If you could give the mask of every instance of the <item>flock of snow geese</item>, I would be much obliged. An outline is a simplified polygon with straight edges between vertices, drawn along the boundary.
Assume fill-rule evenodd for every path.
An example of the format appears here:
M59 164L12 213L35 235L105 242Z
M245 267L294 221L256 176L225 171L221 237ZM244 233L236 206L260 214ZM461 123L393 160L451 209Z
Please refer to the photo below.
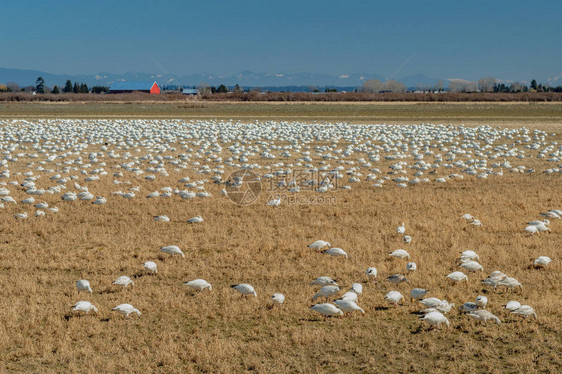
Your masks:
M448 183L465 178L503 177L504 172L533 174L540 164L544 175L561 174L562 147L546 131L514 128L473 127L425 124L407 126L351 125L344 123L259 122L156 120L54 120L1 120L0 146L3 156L0 162L0 209L11 211L16 219L25 221L33 212L27 207L33 207L37 220L58 212L68 203L86 201L94 206L106 204L109 199L122 198L131 200L171 198L190 199L222 198L229 193L223 188L220 196L214 196L205 189L210 184L225 185L229 170L250 169L261 180L289 193L309 191L320 193L350 190L354 184L360 183L373 188L412 188L423 183ZM321 287L312 298L327 301L310 308L326 316L366 311L357 304L364 288L355 282L347 292L332 303L327 302L342 291L335 280L324 275L312 281L312 285ZM413 287L408 296L423 305L421 320L432 325L450 324L445 316L455 305L445 300L425 296L428 290ZM478 321L500 323L500 319L486 309L488 298L482 295L461 305L459 311ZM445 276L455 284L469 279L465 272L484 271L476 252L469 250L460 253L460 269ZM520 282L499 271L494 271L481 282L486 286L514 289L522 287ZM541 214L544 219L530 222L524 231L533 234L549 231L550 220L562 218L562 211L553 209ZM344 250L319 239L307 247L328 255L350 257ZM532 307L512 300L504 306L511 313L528 317L537 315ZM406 273L418 271L407 250L399 249L388 254L398 260L407 260ZM117 189L108 196L95 194L96 184L111 178ZM211 284L201 278L184 283L197 292L212 290ZM87 301L80 301L71 308L81 313L98 312L97 307ZM158 186L158 180L171 174L183 174L176 186ZM121 304L111 310L127 316L142 313L130 304ZM244 297L258 295L250 283L231 286ZM393 290L383 298L397 307L405 298L399 290ZM405 274L392 274L384 280L398 286L409 282ZM160 248L163 253L185 257L180 247L172 245ZM121 275L112 284L126 288L134 285L133 279ZM403 222L396 231L405 244L412 241ZM532 262L535 267L546 268L552 260L541 255ZM83 279L76 282L77 291L93 292L89 282ZM157 273L157 263L148 260L143 266L149 273ZM466 213L462 218L475 226L482 226L479 220ZM295 170L304 171L319 178L295 178ZM286 299L282 293L272 295L273 302L281 306ZM369 266L365 275L377 280L377 268ZM283 203L280 198L268 200L267 204L276 207ZM200 215L187 220L193 224L205 222ZM161 222L171 221L165 214L153 218ZM18 202L13 193L24 193L27 197ZM23 164L28 171L11 172ZM243 181L236 180L235 187L242 187Z

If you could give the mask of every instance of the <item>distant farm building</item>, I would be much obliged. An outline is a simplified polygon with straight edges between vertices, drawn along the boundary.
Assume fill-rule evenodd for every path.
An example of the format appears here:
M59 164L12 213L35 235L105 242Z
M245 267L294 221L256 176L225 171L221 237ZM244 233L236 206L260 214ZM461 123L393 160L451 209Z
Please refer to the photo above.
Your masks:
M109 90L109 93L120 93L143 92L153 94L160 94L161 90L156 82L129 82L123 81L125 82L116 82L112 84Z
M189 88L185 88L182 90L182 94L187 95L196 95L198 94L198 90L196 89Z

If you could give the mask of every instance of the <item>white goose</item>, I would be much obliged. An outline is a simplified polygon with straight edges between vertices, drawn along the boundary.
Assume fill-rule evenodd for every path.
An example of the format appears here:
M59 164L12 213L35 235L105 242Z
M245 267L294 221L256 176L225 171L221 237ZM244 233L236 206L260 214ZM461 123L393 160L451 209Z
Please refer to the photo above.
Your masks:
M202 291L206 289L212 290L212 285L205 280L203 279L197 279L186 282L183 284L197 291Z
M72 311L75 312L83 312L87 314L91 311L98 313L98 310L94 305L87 301L80 301L78 302L72 306Z
M257 294L252 286L248 284L238 284L236 285L231 285L232 288L241 293L242 297L250 295L252 295L257 298Z
M180 255L183 257L185 257L184 253L183 253L179 247L172 245L170 246L165 246L160 248L161 251L168 254L173 255Z
M135 313L139 316L141 316L141 312L130 304L120 304L112 309L112 311L116 311L128 318L130 314Z
M325 316L329 316L338 315L343 316L343 311L337 307L332 304L328 303L325 303L321 304L317 304L311 307L310 309L314 311L318 312Z

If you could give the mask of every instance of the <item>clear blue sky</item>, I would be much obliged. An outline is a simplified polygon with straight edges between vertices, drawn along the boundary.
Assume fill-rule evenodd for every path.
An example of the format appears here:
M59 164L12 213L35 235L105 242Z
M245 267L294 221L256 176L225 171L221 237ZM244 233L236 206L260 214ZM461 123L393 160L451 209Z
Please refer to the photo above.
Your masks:
M179 76L205 72L223 75L242 71L295 73L304 72L333 74L368 73L399 77L419 73L438 78L462 78L474 80L488 75L507 80L529 80L533 78L545 81L562 73L562 1L431 1L329 1L293 0L275 1L262 0L134 1L113 0L69 1L0 1L0 13L2 17L2 36L0 40L0 67L41 70L46 72L74 74L108 72L116 73L133 72L161 73L164 69Z

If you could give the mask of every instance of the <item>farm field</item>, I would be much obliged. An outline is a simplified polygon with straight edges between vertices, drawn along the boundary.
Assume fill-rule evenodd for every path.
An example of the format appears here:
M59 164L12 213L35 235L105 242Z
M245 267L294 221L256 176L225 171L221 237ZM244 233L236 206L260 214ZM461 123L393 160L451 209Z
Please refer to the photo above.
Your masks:
M0 214L0 285L0 364L5 372L222 372L284 373L289 372L431 372L561 372L562 364L561 260L562 219L550 218L550 232L526 233L527 222L545 219L539 213L562 209L562 104L229 104L189 103L76 104L0 103L3 161L0 171L2 197L11 196L16 203L4 201ZM318 276L334 277L342 290L328 301L339 299L356 282L364 287L356 303L366 311L327 318L310 309L319 286L309 285ZM446 315L451 325L432 328L416 314L426 307L408 297L412 288L428 289L428 295L456 304ZM249 205L234 204L237 189L224 183L233 172L247 170L260 177L258 198ZM489 298L487 308L501 320L501 324L477 322L458 309L481 294ZM480 282L496 269L521 282L522 289L491 288ZM306 246L320 238L345 251L349 257L331 257ZM461 251L475 250L484 271L470 272L459 266ZM533 307L538 317L525 319L502 308L511 299ZM90 301L100 311L84 315L72 312L70 307L81 300ZM122 303L131 304L142 313L126 318L111 309ZM197 293L182 283L202 277L213 287ZM242 283L252 284L258 296L243 297L229 286ZM405 295L402 305L393 305L383 298L393 289ZM530 266L537 256L549 256L553 262L542 270ZM463 270L469 281L453 284L445 275ZM89 279L93 293L78 292L75 284L78 279ZM177 245L186 257L163 254L160 247ZM111 283L124 274L135 283L125 289ZM398 272L410 280L396 285L385 279ZM396 248L409 251L409 260L388 256ZM406 244L396 229L403 221L411 242ZM152 274L142 267L148 260L157 263L158 274ZM285 302L279 307L270 298L275 293L285 294ZM480 221L481 227L461 218L467 212ZM377 279L367 278L367 267L377 267ZM408 273L406 263L416 262L418 270ZM200 215L205 221L191 224L186 220ZM77 196L76 201L63 201L65 194ZM154 217L166 215L171 221L155 221ZM50 208L33 207L44 200ZM32 205L21 202L34 196ZM105 204L92 204L102 196ZM405 125L374 125L382 122Z
M523 103L519 102L497 103L476 102L446 103L361 102L333 103L296 102L284 103L270 102L266 103L220 102L184 100L172 102L155 102L135 101L113 102L69 102L55 103L33 102L0 102L0 118L145 118L220 119L257 120L336 121L343 121L353 123L384 123L413 124L426 122L437 123L493 124L500 123L505 126L512 124L523 125L562 123L562 103Z

